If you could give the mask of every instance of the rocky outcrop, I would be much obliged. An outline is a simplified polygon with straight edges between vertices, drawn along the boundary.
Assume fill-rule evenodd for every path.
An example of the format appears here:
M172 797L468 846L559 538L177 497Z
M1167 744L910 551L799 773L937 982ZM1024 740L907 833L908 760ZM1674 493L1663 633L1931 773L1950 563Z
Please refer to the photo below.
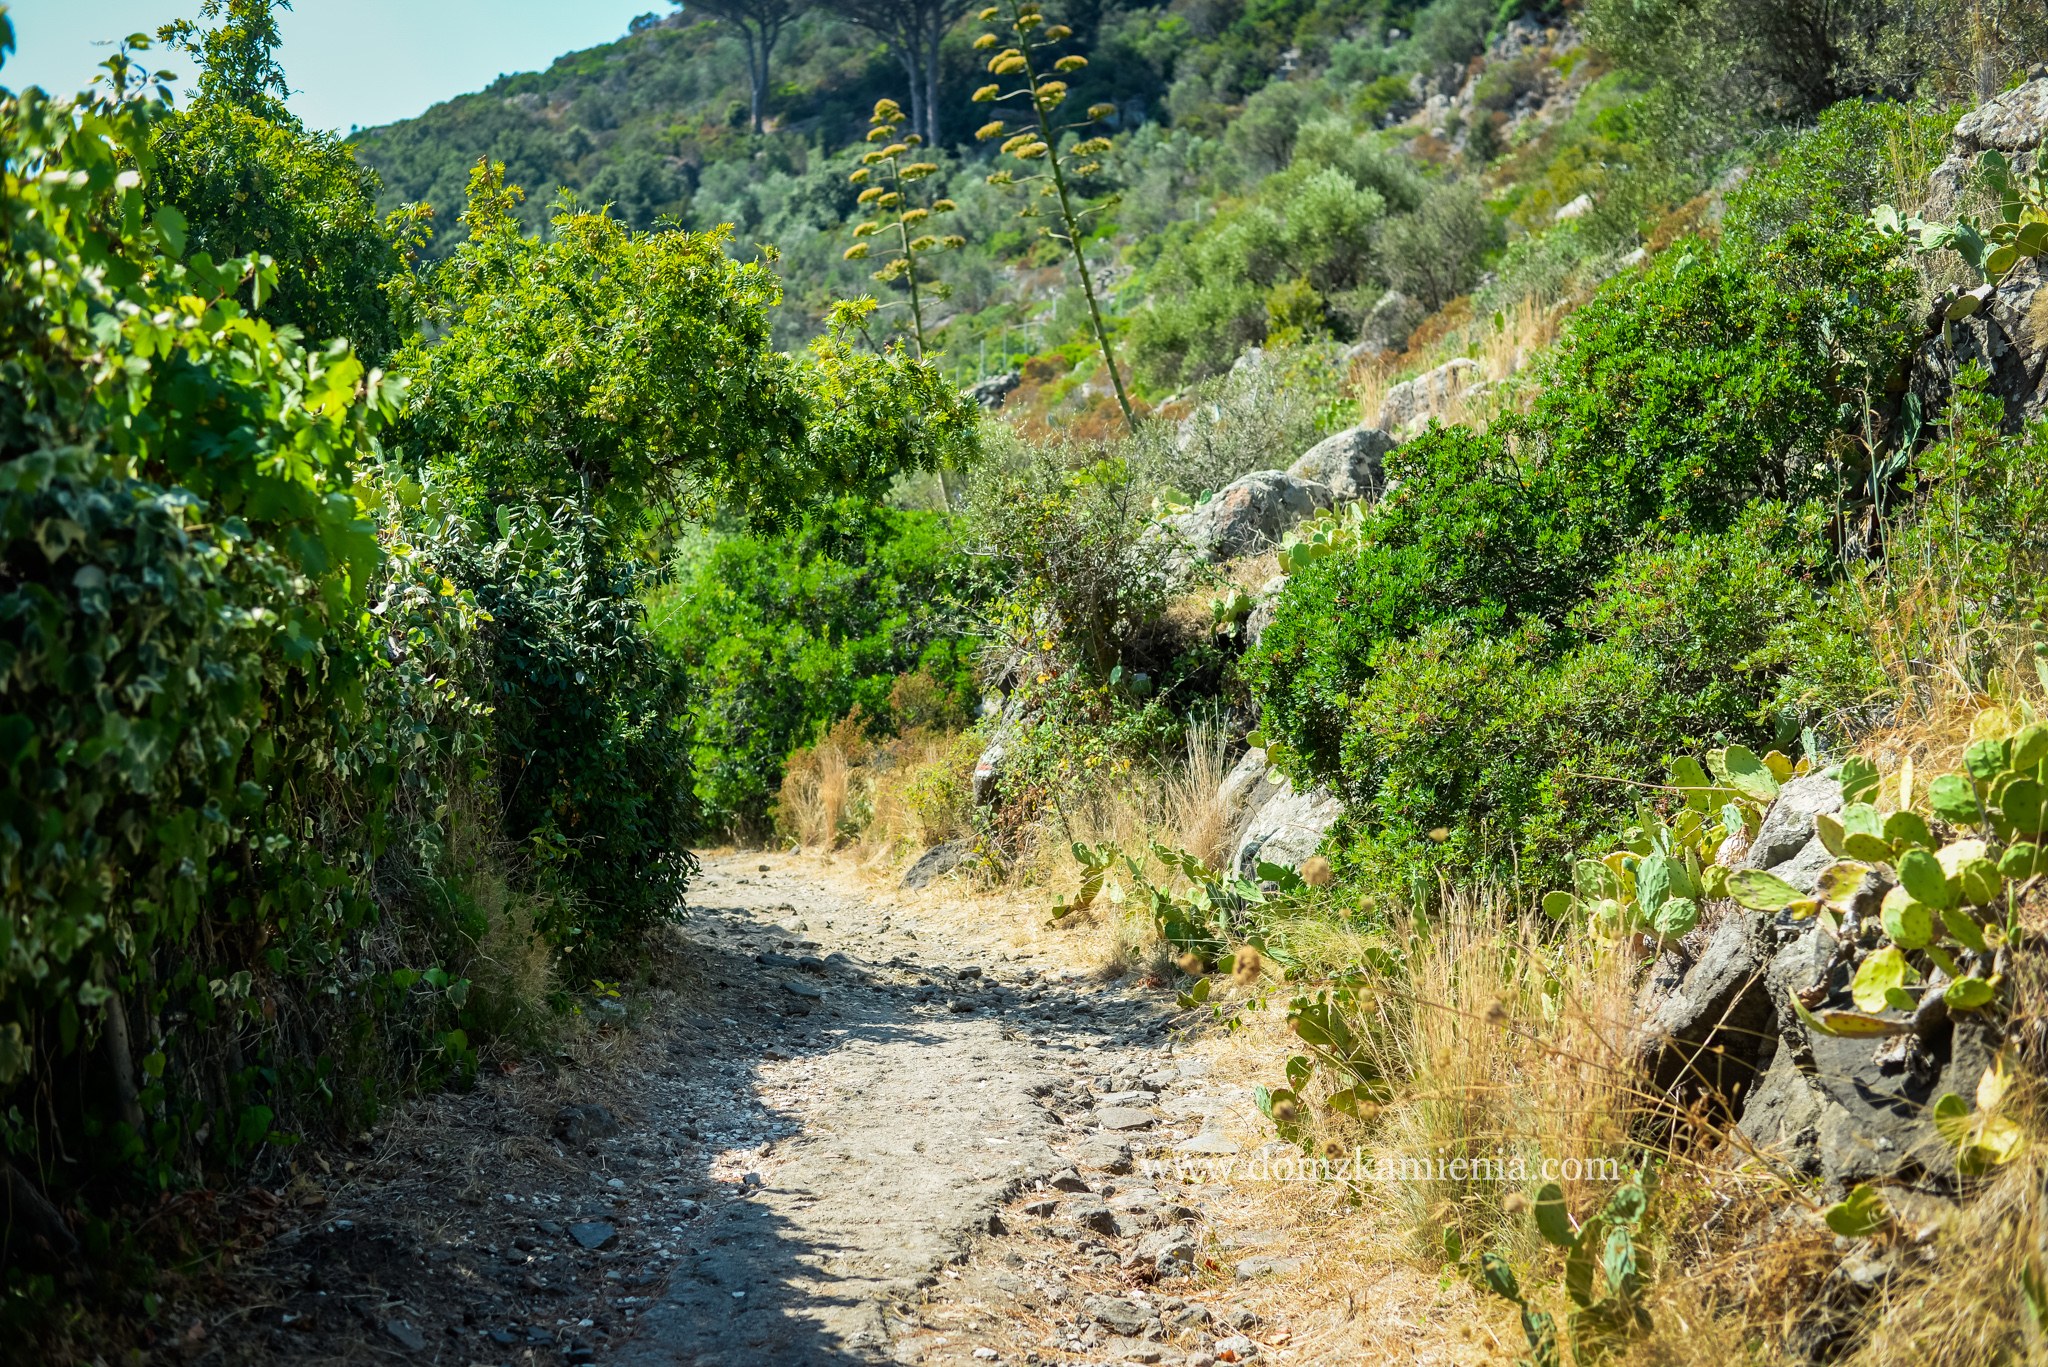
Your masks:
M1332 491L1324 485L1277 470L1255 471L1233 481L1193 510L1167 518L1165 524L1181 536L1197 559L1219 563L1259 553L1277 546L1289 527L1333 505Z
M1252 814L1236 844L1231 863L1232 870L1240 877L1254 878L1260 863L1270 863L1293 869L1316 852L1326 834L1342 813L1340 800L1322 790L1297 791L1289 780L1268 786L1272 790Z
M1385 487L1384 459L1396 443L1382 429L1360 426L1341 431L1310 448L1286 471L1290 476L1326 486L1337 503L1377 499Z
M992 411L1000 409L1011 392L1018 388L1023 379L1018 372L1012 371L984 378L966 389L963 394L985 410Z
M1975 314L1948 324L1945 338L1938 317L1930 322L1931 331L1915 353L1911 389L1920 401L1924 432L1931 432L1938 417L1946 408L1956 374L1966 363L1977 362L1990 372L1989 392L2004 403L2004 430L2011 435L2048 413L2048 280L2041 257L2021 264L1996 289L1984 288L1982 303Z
M1260 589L1253 607L1246 617L1241 630L1247 649L1257 646L1267 628L1274 620L1281 594L1287 582L1287 575L1277 575L1268 580Z
M2023 263L1994 289L1984 286L1976 313L1942 327L1939 318L1953 296L1941 297L1914 358L1911 387L1920 404L1924 431L1929 431L1945 408L1959 367L1974 361L1991 371L1990 392L2003 401L2005 429L2009 434L2048 414L2048 277L2041 257ZM1939 219L1970 211L1978 182L1976 160L1987 149L2005 154L2022 173L2030 169L2048 132L2048 77L2037 77L1990 100L1961 119L1953 129L1950 153L1931 176L1926 218Z
M1425 430L1431 419L1444 417L1458 400L1484 381L1484 368L1476 361L1461 356L1415 378L1396 385L1387 391L1375 426L1403 441Z
M1939 218L1953 211L1975 179L1975 160L1983 151L1996 150L2013 159L2022 172L2031 168L2032 158L2048 134L2048 78L2036 78L1989 100L1962 118L1952 130L1950 152L1930 177L1930 201L1924 215Z

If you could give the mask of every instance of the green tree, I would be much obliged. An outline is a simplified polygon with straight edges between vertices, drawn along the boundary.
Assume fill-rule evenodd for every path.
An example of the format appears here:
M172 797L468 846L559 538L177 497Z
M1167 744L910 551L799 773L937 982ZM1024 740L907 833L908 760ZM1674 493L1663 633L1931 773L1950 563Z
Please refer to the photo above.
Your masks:
M825 494L880 491L902 470L959 462L973 442L974 413L929 365L896 352L864 355L853 333L863 312L849 308L805 356L788 357L771 349L768 314L780 286L766 261L739 262L726 253L726 232L631 231L604 212L583 211L565 194L546 240L525 235L513 213L520 192L504 183L503 166L481 163L472 176L466 242L430 279L421 305L438 332L410 343L399 362L412 381L408 437L418 454L446 468L481 515L501 502L539 496L579 498L617 527L634 525L653 507L767 513Z
M683 9L693 7L724 21L739 30L748 58L752 129L757 135L764 131L765 102L770 88L770 63L783 29L806 8L802 0L672 0Z
M256 253L271 259L277 283L260 311L269 321L294 326L316 343L344 337L370 365L382 364L399 346L404 328L384 287L403 269L399 221L385 222L375 208L381 185L375 172L359 164L349 144L329 134L308 131L285 105L289 89L275 54L280 43L275 10L285 0L209 0L200 13L219 24L202 32L187 21L166 27L161 36L186 48L199 62L198 95L189 109L158 122L152 143L159 167L152 181L152 203L176 208L188 226L188 248L221 260Z

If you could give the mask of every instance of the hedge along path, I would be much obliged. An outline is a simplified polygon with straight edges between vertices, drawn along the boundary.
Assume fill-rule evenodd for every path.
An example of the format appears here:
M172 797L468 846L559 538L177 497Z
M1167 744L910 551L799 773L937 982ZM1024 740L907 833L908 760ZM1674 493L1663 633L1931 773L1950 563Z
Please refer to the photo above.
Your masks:
M1461 1282L1446 1291L1389 1252L1397 1240L1346 1213L1328 1188L1184 1181L1144 1170L1146 1159L1194 1136L1248 1154L1269 1137L1237 1077L1268 1071L1278 1043L1241 1032L1220 1052L1179 1035L1170 994L1088 972L1089 928L1051 930L1022 902L874 890L828 859L743 852L709 855L658 988L608 1014L632 1018L573 1039L560 1068L486 1077L472 1093L426 1097L350 1151L302 1158L299 1178L270 1195L269 1238L231 1275L225 1304L177 1307L168 1320L198 1319L226 1362L300 1362L390 1356L454 1363L795 1364L1151 1361L1197 1363L1231 1342L1266 1361L1473 1360L1443 1321L1444 1299L1472 1301ZM1179 1244L1197 1261L1189 1274L1156 1279L1160 1251Z

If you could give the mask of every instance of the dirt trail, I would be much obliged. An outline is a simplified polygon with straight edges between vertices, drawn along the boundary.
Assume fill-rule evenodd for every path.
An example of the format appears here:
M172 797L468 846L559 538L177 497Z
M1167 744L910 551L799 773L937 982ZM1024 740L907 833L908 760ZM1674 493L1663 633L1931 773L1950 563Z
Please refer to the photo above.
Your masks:
M1231 1279L1290 1270L1280 1248L1239 1250L1202 1228L1201 1190L1144 1172L1146 1155L1238 1147L1215 1126L1225 1112L1247 1113L1247 1089L1212 1084L1206 1063L1173 1039L1171 995L1130 982L1105 983L987 922L927 915L917 895L892 908L817 860L745 853L707 859L668 979L627 1028L598 1035L610 1057L563 1058L564 1068L485 1079L473 1093L425 1098L319 1177L281 1190L270 1237L230 1274L233 1313L213 1316L176 1360L774 1365L887 1363L1325 1361L1282 1348L1287 1333L1232 1300Z

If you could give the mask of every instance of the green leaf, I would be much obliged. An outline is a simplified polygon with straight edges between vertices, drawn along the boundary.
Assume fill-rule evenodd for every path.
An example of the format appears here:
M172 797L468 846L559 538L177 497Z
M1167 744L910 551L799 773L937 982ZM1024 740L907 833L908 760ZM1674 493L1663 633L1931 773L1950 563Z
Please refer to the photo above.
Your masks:
M1638 908L1645 917L1653 920L1656 912L1670 894L1672 879L1672 863L1665 855L1652 853L1638 860L1635 872Z
M1946 872L1932 852L1918 848L1909 850L1900 857L1896 866L1903 886L1911 897L1932 909L1940 909L1953 904L1955 899Z
M1572 1225L1562 1188L1557 1183L1546 1183L1540 1188L1534 1203L1534 1214L1538 1231L1546 1241L1559 1247L1569 1249L1575 1246L1578 1236Z
M1971 742L1965 749L1963 757L1964 765L1970 776L1979 782L1989 784L2005 771L2007 763L2008 745L2006 741L1986 738Z
M1560 890L1551 892L1545 895L1542 901L1542 909L1551 919L1562 920L1570 918L1580 905L1579 901L1572 893Z
M1929 801L1937 815L1954 826L1974 826L1982 821L1982 810L1975 790L1969 779L1959 774L1947 774L1936 778L1929 786Z
M2039 835L2048 825L2048 789L2038 780L2031 778L2019 778L2006 785L2001 797L2001 807L2004 817L2023 835Z
M1819 1012L1818 1018L1824 1025L1825 1033L1844 1038L1874 1038L1896 1036L1913 1032L1913 1027L1910 1022L1895 1021L1868 1013L1836 1010Z
M1851 756L1842 761L1837 771L1837 777L1842 789L1845 803L1874 802L1879 791L1879 773L1874 763L1860 756Z
M1891 844L1879 836L1874 836L1858 831L1851 831L1844 838L1844 853L1853 858L1868 863L1890 863L1896 855Z
M1766 803L1775 798L1780 788L1779 782L1762 760L1746 747L1737 745L1728 747L1723 756L1723 766L1729 784L1747 796Z
M1933 937L1933 909L1914 899L1902 888L1894 888L1886 897L1881 910L1881 920L1887 935L1901 948L1909 950L1918 949L1930 943Z
M1894 849L1917 848L1932 850L1938 847L1939 843L1923 818L1911 811L1897 811L1886 817L1882 836Z
M1944 989L1943 999L1950 1008L1957 1010L1976 1010L1988 1005L1997 996L1997 989L1989 982L1977 976L1966 976L1953 981Z
M1884 1200L1874 1188L1867 1184L1859 1184L1841 1201L1827 1208L1823 1215L1824 1221L1833 1232L1844 1237L1863 1238L1877 1233L1890 1223L1891 1214Z
M1986 951L1987 945L1980 926L1970 913L1959 907L1942 909L1941 916L1942 923L1949 936L1971 951L1981 953Z
M1699 923L1700 911L1698 903L1690 897L1671 897L1664 901L1649 919L1650 927L1661 937L1667 939L1680 937L1690 932Z
M1787 988L1788 997L1798 1019L1811 1033L1826 1036L1834 1036L1838 1033L1832 1026L1809 1008L1800 1000L1797 990Z
M1832 814L1822 813L1815 817L1816 832L1826 850L1838 858L1844 857L1847 853L1843 842L1846 834L1842 821Z
M1497 1254L1489 1252L1481 1255L1482 1275L1487 1285L1496 1295L1518 1304L1522 1302L1522 1295L1514 1272L1504 1258Z
M1895 946L1887 946L1869 954L1858 968L1851 986L1851 996L1859 1008L1868 1012L1878 1012L1887 1008L1889 992L1901 988L1908 979L1910 969L1902 952Z
M1769 872L1758 870L1739 870L1728 876L1728 895L1741 905L1752 910L1772 912L1779 911L1806 896L1800 890Z
M2048 723L2036 722L2023 727L2011 737L2009 762L2013 769L2024 773L2033 770L2048 758ZM2048 234L2048 224L2043 224L2044 234Z
M2020 881L2048 871L2048 847L2038 843L2020 842L2010 846L2003 852L1999 864L2001 874L2008 879Z

